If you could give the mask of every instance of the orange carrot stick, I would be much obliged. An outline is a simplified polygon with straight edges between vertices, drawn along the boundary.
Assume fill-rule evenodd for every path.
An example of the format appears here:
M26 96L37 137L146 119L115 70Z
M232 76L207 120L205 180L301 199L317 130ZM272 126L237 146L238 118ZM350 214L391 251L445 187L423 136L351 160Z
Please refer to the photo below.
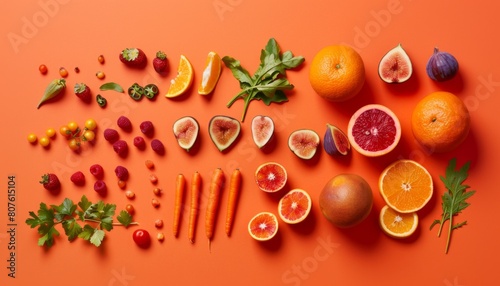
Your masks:
M240 169L235 169L231 175L229 191L226 215L225 231L228 237L230 236L235 215L236 210L236 206L240 191L242 179Z
M200 174L196 171L193 175L191 185L191 199L190 212L188 232L188 237L191 243L194 243L195 233L198 215L199 209L199 203L201 187L201 178Z
M176 179L176 185L175 198L173 222L173 233L175 237L177 237L179 232L180 221L183 203L184 199L184 195L186 182L185 178L183 174L178 174L177 178Z
M210 243L214 233L216 215L218 210L221 194L221 190L223 186L224 182L224 174L221 168L217 168L214 172L212 178L211 184L210 184L208 201L206 211L205 223L206 235L209 241L209 249L210 247Z

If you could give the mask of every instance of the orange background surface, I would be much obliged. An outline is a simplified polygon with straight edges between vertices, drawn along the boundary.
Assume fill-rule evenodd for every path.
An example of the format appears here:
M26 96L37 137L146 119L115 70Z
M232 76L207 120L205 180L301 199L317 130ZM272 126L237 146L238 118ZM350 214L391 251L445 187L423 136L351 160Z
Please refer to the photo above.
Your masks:
M494 183L499 167L499 130L495 118L500 102L500 73L497 34L498 2L385 0L367 1L252 1L238 0L178 1L114 1L28 0L10 2L4 13L1 27L2 79L2 126L0 216L0 285L240 285L493 285L498 283L499 227L495 221L500 197ZM229 110L224 104L239 91L239 84L225 66L213 96L202 97L193 88L182 98L171 100L159 96L156 101L133 101L127 95L109 91L100 93L108 99L108 108L82 104L71 91L76 82L86 82L96 95L102 82L95 77L96 70L104 70L107 81L114 81L126 88L136 81L140 84L156 83L164 94L175 74L180 54L186 55L194 66L196 87L209 50L236 58L252 73L258 67L260 51L271 37L275 38L283 51L289 50L306 58L301 68L288 72L288 78L295 87L286 103L266 106L261 102L252 102L239 139L228 152L220 153L210 140L207 128L210 117L220 114L240 118L243 102L239 101ZM166 238L162 244L155 240L149 249L140 249L133 242L132 233L136 227L112 229L99 249L81 240L68 243L63 232L49 251L37 246L38 234L24 223L30 211L36 211L40 203L59 204L66 197L77 201L84 194L92 201L102 200L116 204L119 211L129 202L115 183L114 167L124 165L132 173L127 187L136 192L134 219L155 236L154 220L163 218ZM287 148L287 137L294 129L311 128L323 136L327 122L346 130L350 115L367 103L380 103L392 109L401 120L403 135L398 147L389 154L378 158L367 158L354 151L346 158L332 158L321 148L314 159L307 162L298 158ZM377 215L383 204L377 185L379 175L388 164L400 158L415 159L429 170L435 182L435 193L429 204L419 212L420 222L417 232L410 239L396 240L388 237L379 229ZM443 154L427 154L414 142L410 125L411 110L422 97L438 89L453 92L465 102L471 113L472 129L467 139L456 151ZM271 195L258 191L252 178L255 169L266 161L277 161L285 166L289 174L286 189L301 188L312 194L313 208L307 220L297 226L280 223L279 234L271 241L261 244L250 237L246 229L249 219L259 211L275 211L281 194ZM367 80L360 94L345 104L329 103L315 95L308 81L309 64L316 52L324 46L339 43L349 44L358 50L365 63ZM359 174L369 182L375 198L372 214L361 224L351 229L341 230L328 223L319 210L318 197L323 186L332 176L346 172ZM478 192L470 199L471 206L457 217L458 221L468 220L466 226L454 232L449 254L444 254L445 236L437 238L437 229L429 230L430 223L441 215L440 197L445 190L440 180L450 159L456 157L459 165L471 161L468 184ZM210 254L205 236L203 218L211 172L219 166L228 177L236 167L243 172L243 185L232 236L227 238L223 230L227 192L225 187ZM182 172L190 183L194 171L202 173L203 185L201 212L194 245L187 240L187 215L185 211L179 238L171 236L175 176ZM56 136L49 149L27 143L26 137L31 131L41 136L48 127L57 128L73 120L83 124L87 118L97 119L99 131L95 145L80 154L72 153L62 136ZM413 62L414 74L408 82L398 85L384 84L377 75L378 62L384 54L401 42ZM170 72L164 78L156 74L150 62L144 70L129 70L118 59L119 52L125 47L140 47L151 60L158 49L168 54ZM425 65L435 46L454 55L460 63L459 75L449 82L435 83L425 74ZM201 125L198 148L189 154L179 148L171 130L174 121L184 115L193 115ZM263 152L254 146L249 129L251 118L259 114L271 116L276 124L276 144L270 152ZM132 134L120 133L132 149L127 159L118 158L101 134L106 127L116 127L116 118L127 115L135 126ZM9 278L7 187L10 174L16 177L15 278ZM164 142L167 150L165 156L158 156L149 148L140 152L132 146L132 138L140 133L138 126L144 120L151 120L156 126L156 137ZM37 110L36 106L47 84L57 76L61 65L69 70L66 93L61 99ZM154 209L150 204L152 189L144 163L146 159L154 160L163 194L160 208ZM92 190L93 180L87 168L96 163L103 165L109 192L104 199ZM38 184L40 175L47 172L55 172L61 180L62 190L58 196L51 195ZM74 187L68 177L79 169L87 175L86 187ZM46 64L50 70L46 76L38 72L39 64ZM96 61L101 53L107 59L103 66ZM80 73L72 71L78 65Z

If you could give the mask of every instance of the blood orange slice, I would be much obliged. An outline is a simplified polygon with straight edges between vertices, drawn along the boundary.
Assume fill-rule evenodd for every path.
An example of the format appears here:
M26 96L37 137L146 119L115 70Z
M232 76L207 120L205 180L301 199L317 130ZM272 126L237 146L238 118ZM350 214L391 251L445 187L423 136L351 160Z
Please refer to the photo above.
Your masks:
M280 190L285 186L287 179L287 173L285 168L281 164L274 162L268 162L263 164L258 167L255 173L255 180L257 185L262 191L271 193L276 192Z
M361 108L353 114L348 125L348 138L353 148L360 153L366 156L373 157L381 156L387 154L395 148L399 142L401 135L401 127L398 117L388 108L379 104L370 104Z
M269 240L275 236L278 230L278 222L277 218L273 213L267 212L260 212L251 219L248 225L248 230L251 237L259 241L265 241Z
M383 231L390 236L397 238L404 238L409 236L414 233L418 225L418 216L415 212L411 213L399 213L387 205L382 208L380 213L379 218L380 225Z
M306 219L310 212L312 205L312 201L308 193L301 189L293 189L281 198L278 205L278 212L281 219L286 223L291 224L295 224L301 222Z

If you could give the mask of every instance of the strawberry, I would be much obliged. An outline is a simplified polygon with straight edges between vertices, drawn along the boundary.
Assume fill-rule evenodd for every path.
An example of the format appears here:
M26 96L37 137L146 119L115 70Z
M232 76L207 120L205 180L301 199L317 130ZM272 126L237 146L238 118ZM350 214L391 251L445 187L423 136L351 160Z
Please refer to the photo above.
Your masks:
M71 175L70 180L76 185L81 186L85 184L85 176L82 171L78 171Z
M55 191L59 189L60 187L60 182L58 178L55 174L51 173L47 173L47 174L42 175L42 179L40 182L46 190L53 191Z
M87 103L90 103L92 99L92 97L90 89L86 84L82 83L77 83L76 85L75 83L74 91L77 97L81 99L83 101Z
M147 61L147 58L145 54L141 49L135 48L126 48L120 53L119 57L120 61L127 65L127 66L137 68L142 68L146 65Z
M156 52L156 56L153 60L153 66L156 72L162 74L160 73L164 73L167 71L168 67L167 57L165 53L161 51Z

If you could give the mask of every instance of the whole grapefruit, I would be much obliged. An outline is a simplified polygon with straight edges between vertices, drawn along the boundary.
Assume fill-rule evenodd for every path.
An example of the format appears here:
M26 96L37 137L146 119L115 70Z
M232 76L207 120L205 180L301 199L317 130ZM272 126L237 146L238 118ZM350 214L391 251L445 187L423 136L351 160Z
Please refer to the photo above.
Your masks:
M373 206L373 196L372 191L368 183L361 176L354 174L340 174L330 179L326 184L320 194L319 203L321 211L325 218L337 227L346 228L352 227L358 224L368 216Z

